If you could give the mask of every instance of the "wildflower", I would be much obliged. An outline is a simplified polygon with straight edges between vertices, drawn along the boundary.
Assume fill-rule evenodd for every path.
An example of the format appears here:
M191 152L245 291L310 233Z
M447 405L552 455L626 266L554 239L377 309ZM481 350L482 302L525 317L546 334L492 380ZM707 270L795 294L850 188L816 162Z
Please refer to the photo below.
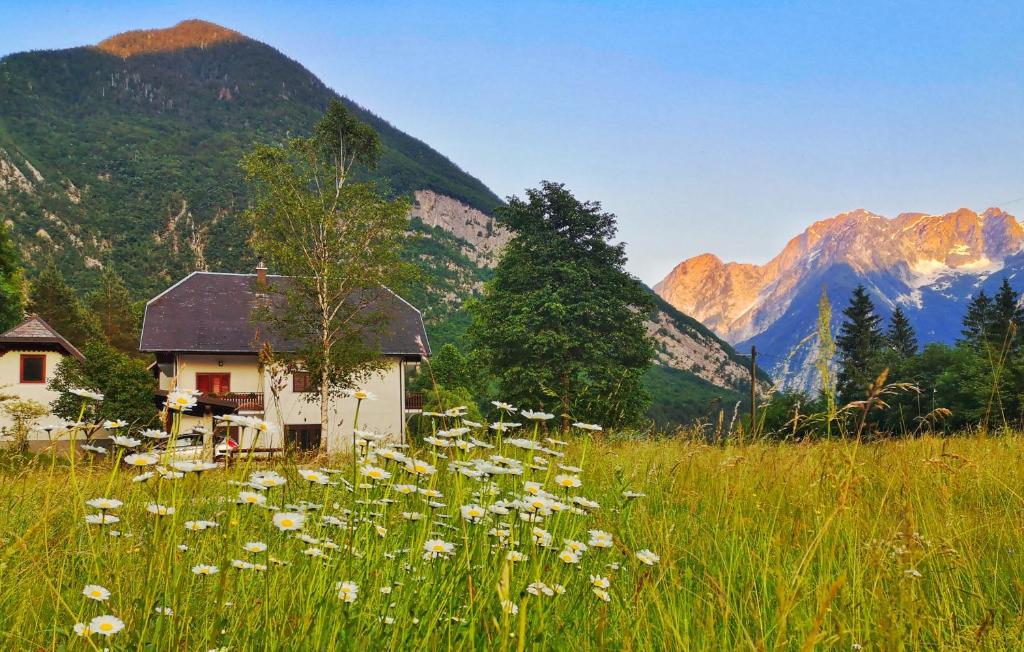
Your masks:
M503 613L510 615L517 615L519 611L519 607L513 602L509 600L502 600L501 605Z
M146 511L154 515L163 516L173 515L175 512L175 507L161 505L154 503L147 504Z
M169 434L160 430L154 429L145 429L139 434L144 437L152 439L161 440L169 438Z
M906 570L905 574L916 579L923 577L922 573L916 569L911 568Z
M610 548L613 544L613 538L610 533L600 530L589 530L590 538L587 545L598 548Z
M89 514L84 517L87 524L93 524L104 525L116 523L120 521L118 517L111 514L102 513L98 514Z
M544 492L542 483L531 481L526 481L524 487L524 491L530 495L537 496L543 494Z
M204 564L200 564L195 566L191 569L194 574L199 575L211 575L215 574L219 572L219 570L216 566Z
M76 623L73 628L75 634L81 637L89 636L93 633L85 623Z
M572 503L584 508L592 510L600 508L600 504L595 501L593 501L581 496L575 496L570 499Z
M243 560L234 559L230 561L231 566L237 569L244 570L252 569L255 566L251 563Z
M424 442L441 448L447 448L453 445L449 440L437 437L432 436L424 437Z
M358 596L358 586L355 582L345 581L343 582L338 582L337 586L339 598L346 603L350 603L355 602Z
M482 428L484 424L464 419L463 419L462 423L467 426L474 428Z
M610 587L610 582L607 578L595 575L590 575L590 579L591 583L594 587L602 589L606 589Z
M101 401L104 399L104 395L100 393L89 390L78 388L69 389L69 392L80 397L97 401Z
M104 455L108 452L106 448L99 446L88 444L83 444L80 448L84 451L92 452L100 455Z
M424 514L417 512L402 512L401 515L405 520L415 521L422 520L425 516Z
M543 594L549 597L555 595L555 590L543 582L533 582L526 586L526 592L532 595L539 595Z
M369 465L364 465L360 467L360 473L364 476L374 480L386 480L391 477L391 473L381 468Z
M475 523L479 522L486 514L486 511L481 506L472 504L470 505L465 505L460 508L461 514L464 519L470 522Z
M309 547L303 551L303 554L313 557L318 557L322 558L326 557L325 553L321 549L317 547Z
M267 498L262 494L249 491L240 491L237 502L241 504L254 505L260 506L266 504Z
M135 438L123 435L114 435L111 440L116 445L128 448L133 448L141 445L142 441ZM112 430L124 427L128 424L122 421L107 421L103 424L105 429Z
M592 590L595 595L600 599L606 602L610 602L610 594L606 590L597 587L593 587Z
M192 391L186 390L180 390L176 389L169 392L165 401L165 405L168 409L178 411L187 411L197 405L197 397Z
M568 442L550 437L545 437L545 441L551 444L561 446L567 446Z
M558 464L558 469L572 473L582 473L582 468L574 466L568 465Z
M87 505L94 508L104 510L117 509L123 505L122 501L110 498L96 498L86 501Z
M260 542L248 542L242 547L246 552L253 553L259 553L263 552L267 550L267 544Z
M560 474L555 477L555 483L564 488L576 488L581 487L582 483L579 477L575 475L564 474Z
M417 489L416 485L408 484L399 484L392 487L395 491L401 494L406 495L416 493Z
M329 484L329 477L325 474L321 472L307 469L299 469L298 472L302 478L312 483L324 485Z
M277 487L284 485L288 480L276 472L270 471L268 472L261 472L253 473L251 477L251 482L253 486L261 487L265 489Z
M348 397L357 399L358 401L369 400L376 400L377 398L375 394L366 390L347 390L343 393Z
M510 404L495 400L490 402L499 410L509 413L514 413L518 410Z
M431 475L436 472L436 468L425 461L414 459L410 459L405 466L405 470L416 475Z
M623 497L630 499L646 497L646 494L642 492L637 492L629 490L626 490L622 492Z
M526 561L526 555L525 555L517 550L509 550L505 555L505 559L509 560L509 561L514 563L518 561Z
M132 478L132 482L145 482L155 477L155 472L146 472L137 475Z
M644 564L652 566L660 561L660 557L656 554L649 550L646 549L636 552L636 558Z
M535 412L527 409L524 409L520 411L521 416L529 420L544 421L554 418L553 414L540 411Z
M600 425L584 423L580 422L574 422L572 425L575 427L585 430L594 431L602 431L603 429Z
M303 526L305 518L304 514L292 512L280 512L273 515L273 523L280 531L291 531L298 530Z
M83 595L93 600L102 601L109 599L110 595L110 591L104 587L99 585L90 584L85 586L83 590Z
M558 558L562 561L568 564L575 564L579 562L580 558L579 554L572 550L568 549L564 549L559 553Z
M574 552L579 553L585 552L588 549L586 545L581 542L573 540L566 539L564 543L565 543L565 548Z
M443 541L439 539L432 539L426 541L423 546L425 553L424 557L428 559L432 559L442 555L446 556L451 554L454 550L454 544Z
M95 617L91 620L88 626L88 631L105 636L109 636L121 631L124 627L124 622L112 615L104 615Z
M159 457L156 455L148 453L137 453L128 455L123 458L123 462L131 466L147 466L155 464L159 461Z
M170 607L162 606L157 606L154 610L156 614L170 617L174 615L173 611Z
M522 424L517 422L498 422L490 424L490 429L502 432L516 428L521 427Z

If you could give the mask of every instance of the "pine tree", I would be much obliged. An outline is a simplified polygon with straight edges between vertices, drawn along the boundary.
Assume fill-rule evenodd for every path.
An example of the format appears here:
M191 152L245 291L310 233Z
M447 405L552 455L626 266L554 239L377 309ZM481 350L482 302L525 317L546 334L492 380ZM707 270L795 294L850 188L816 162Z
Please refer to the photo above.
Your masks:
M1019 296L1011 287L1008 281L1004 276L1001 287L992 300L988 326L989 340L996 351L1001 351L1006 347L1011 351L1017 349L1016 342L1009 336L1021 325L1024 312L1019 305Z
M876 314L874 306L864 286L860 285L854 290L849 306L842 312L845 318L836 341L839 357L839 371L837 375L837 384L840 397L843 403L864 398L866 391L882 370L885 341L881 328L881 318Z
M122 352L131 355L138 354L139 330L139 314L123 281L117 273L108 268L103 271L99 288L88 295L86 303L99 324L100 333L108 344Z
M897 306L891 316L886 336L888 345L899 360L905 360L917 354L919 346L915 332L902 308Z
M0 220L0 333L17 324L23 317L24 300L23 291L23 279L16 248L5 223Z
M969 304L963 321L961 342L977 348L983 347L988 342L988 329L991 322L991 316L993 307L991 299L985 294L984 290L980 290Z
M74 345L81 346L99 333L99 327L95 318L85 308L65 279L55 262L51 260L40 272L32 285L29 302L28 311L39 316Z

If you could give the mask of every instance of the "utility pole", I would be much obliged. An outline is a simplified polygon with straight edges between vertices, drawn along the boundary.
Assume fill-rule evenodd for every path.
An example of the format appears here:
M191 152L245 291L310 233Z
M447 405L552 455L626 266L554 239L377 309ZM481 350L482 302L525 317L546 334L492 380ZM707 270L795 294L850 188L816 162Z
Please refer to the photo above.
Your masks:
M750 356L751 360L750 369L750 385L751 383L750 394L751 406L750 429L751 437L753 437L756 426L756 414L757 410L756 397L756 391L757 383L756 372L757 368L756 363L756 359L757 355L756 346L752 346Z

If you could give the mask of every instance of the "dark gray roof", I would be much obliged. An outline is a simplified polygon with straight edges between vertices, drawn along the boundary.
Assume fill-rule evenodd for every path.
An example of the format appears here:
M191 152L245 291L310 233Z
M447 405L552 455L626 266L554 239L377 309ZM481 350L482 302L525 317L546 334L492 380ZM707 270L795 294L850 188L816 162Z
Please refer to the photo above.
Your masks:
M263 341L268 341L278 350L287 351L294 347L270 335L266 327L259 328L252 318L253 306L259 295L256 291L256 275L203 272L194 272L147 303L139 349L144 352L249 353L257 351ZM367 344L379 347L383 354L416 357L431 352L420 312L392 291L382 287L379 294L374 300L372 309L381 311L383 322ZM287 277L267 275L268 284L278 288L289 281Z
M0 335L0 354L7 350L55 350L62 351L79 359L84 360L83 354L40 317L36 315L30 315L26 320Z

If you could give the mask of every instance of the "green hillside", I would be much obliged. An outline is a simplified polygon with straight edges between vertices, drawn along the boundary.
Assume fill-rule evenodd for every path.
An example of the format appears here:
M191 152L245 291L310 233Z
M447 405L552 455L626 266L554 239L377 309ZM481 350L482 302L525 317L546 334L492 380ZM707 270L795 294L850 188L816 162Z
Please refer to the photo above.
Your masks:
M35 191L7 194L0 198L0 210L11 221L32 267L39 255L54 249L64 272L81 287L92 283L85 264L87 258L116 267L134 291L148 296L195 267L229 270L249 269L251 264L244 247L245 236L231 217L247 203L238 160L257 141L272 142L309 131L335 93L299 64L259 41L244 40L199 48L121 58L90 47L16 54L0 59L0 148L23 171L30 165L46 180L40 182L26 171ZM436 151L343 97L354 112L380 133L383 149L380 165L373 174L398 195L429 188L489 213L501 201L485 186Z

